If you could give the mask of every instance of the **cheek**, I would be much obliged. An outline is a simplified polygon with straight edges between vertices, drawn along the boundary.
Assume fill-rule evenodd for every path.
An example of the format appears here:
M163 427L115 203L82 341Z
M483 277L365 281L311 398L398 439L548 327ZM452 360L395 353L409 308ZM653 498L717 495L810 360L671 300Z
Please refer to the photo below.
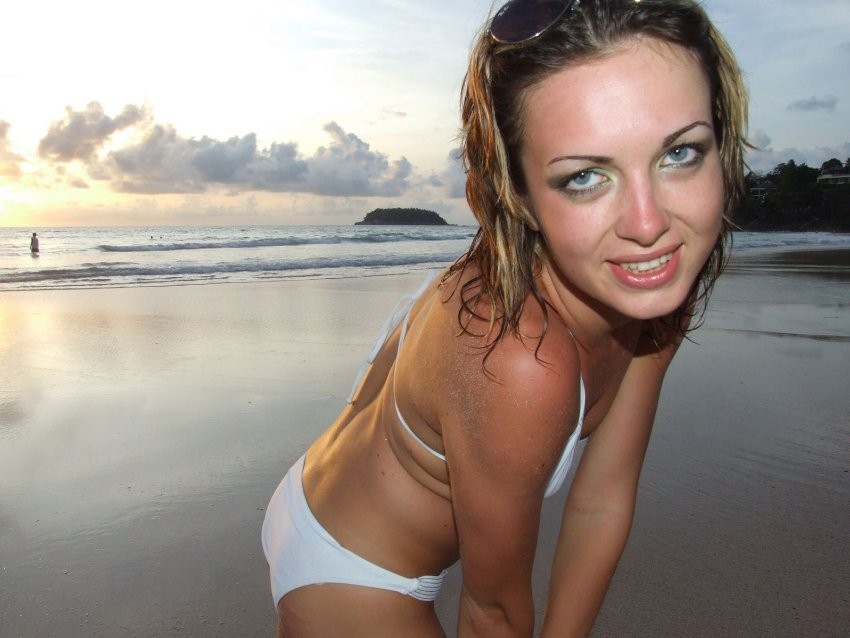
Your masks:
M715 240L722 224L725 199L722 175L718 166L714 171L707 175L698 187L682 194L685 198L680 200L681 210L686 212L685 214L694 230L707 235L706 239Z
M553 190L533 198L534 209L538 227L547 248L553 257L586 256L598 250L600 245L610 233L611 217L610 204L604 197L597 203L578 205L570 202L562 195Z
M714 238L719 233L722 223L725 206L725 196L722 178L718 178L717 182L707 198L707 205L704 214L704 218L705 222L710 229L714 231Z
M562 272L575 275L592 264L599 263L598 253L600 244L604 239L606 231L587 219L580 219L575 215L569 216L567 211L562 211L562 214L556 217L545 219L541 229L546 250Z

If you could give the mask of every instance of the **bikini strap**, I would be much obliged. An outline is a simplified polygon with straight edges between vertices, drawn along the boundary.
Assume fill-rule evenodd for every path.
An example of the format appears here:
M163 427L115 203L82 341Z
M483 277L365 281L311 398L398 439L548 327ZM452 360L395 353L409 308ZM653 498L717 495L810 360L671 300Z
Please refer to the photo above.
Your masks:
M404 324L399 343L399 350L403 341L406 330L406 319L414 304L441 271L431 269L423 282L415 292L401 297L379 331L365 362L361 365L355 377L351 391L346 402L350 404L356 400L359 388L369 368L400 323L404 320Z

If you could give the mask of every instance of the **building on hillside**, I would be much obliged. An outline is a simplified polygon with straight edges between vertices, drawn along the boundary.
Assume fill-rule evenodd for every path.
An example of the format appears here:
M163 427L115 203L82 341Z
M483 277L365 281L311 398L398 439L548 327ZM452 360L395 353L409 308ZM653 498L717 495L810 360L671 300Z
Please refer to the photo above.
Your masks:
M843 184L850 184L850 172L845 171L842 167L842 169L830 169L821 172L821 174L817 179L817 183L820 185L829 186Z
M767 195L778 190L777 186L770 180L766 178L759 178L749 190L749 196L763 201Z

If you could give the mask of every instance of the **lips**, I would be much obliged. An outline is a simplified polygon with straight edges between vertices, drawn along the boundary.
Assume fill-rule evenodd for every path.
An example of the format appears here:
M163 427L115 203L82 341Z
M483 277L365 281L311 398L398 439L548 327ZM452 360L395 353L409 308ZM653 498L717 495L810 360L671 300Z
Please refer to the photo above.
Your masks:
M669 253L657 258L646 261L638 262L628 262L620 263L619 266L624 269L634 273L643 273L660 268L672 259L673 253Z
M646 259L636 259L632 257L630 261L608 262L612 272L621 283L629 287L646 290L661 287L674 279L678 271L681 258L681 247L674 250L654 255L648 255Z

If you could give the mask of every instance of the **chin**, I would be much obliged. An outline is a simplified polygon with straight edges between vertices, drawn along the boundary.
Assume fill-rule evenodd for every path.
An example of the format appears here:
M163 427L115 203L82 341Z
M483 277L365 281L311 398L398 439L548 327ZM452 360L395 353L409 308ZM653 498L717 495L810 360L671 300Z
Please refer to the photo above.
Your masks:
M621 310L622 313L632 319L639 320L652 320L669 315L679 309L685 301L690 291L690 286L686 291L674 294L671 290L663 293L648 295L646 299L637 300L633 303L626 304Z

